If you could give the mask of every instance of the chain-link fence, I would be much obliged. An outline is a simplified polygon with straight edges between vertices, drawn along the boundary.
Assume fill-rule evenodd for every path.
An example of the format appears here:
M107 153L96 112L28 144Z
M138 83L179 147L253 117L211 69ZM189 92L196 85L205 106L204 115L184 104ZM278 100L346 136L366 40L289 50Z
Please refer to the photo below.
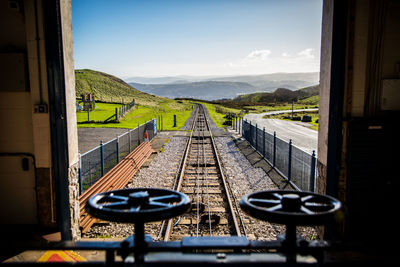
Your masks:
M314 186L316 174L316 159L315 152L311 155L304 151L293 145L291 140L287 142L277 137L274 131L273 135L267 132L263 129L258 128L257 125L253 125L249 122L242 120L242 136L266 159L269 163L298 189L304 191L314 191Z
M79 172L80 194L86 190L110 170L123 158L132 151L147 138L147 141L151 141L157 133L157 124L156 119L154 119L141 125L134 129L127 131L126 133L119 136L84 153L80 155L80 168Z

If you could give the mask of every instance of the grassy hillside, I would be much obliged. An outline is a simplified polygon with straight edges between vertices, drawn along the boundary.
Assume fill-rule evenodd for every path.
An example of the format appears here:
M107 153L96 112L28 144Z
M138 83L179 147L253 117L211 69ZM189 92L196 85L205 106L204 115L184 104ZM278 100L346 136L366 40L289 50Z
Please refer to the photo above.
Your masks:
M290 102L294 101L296 102L302 99L308 98L319 94L319 86L318 85L314 86L308 87L293 91L288 89L282 88L276 89L273 93L264 92L249 94L241 95L237 97L232 100L233 102L250 103L277 103Z
M75 70L76 86L76 96L79 97L84 93L91 93L95 95L95 99L107 102L122 102L126 103L131 102L134 97L137 104L156 106L161 102L167 101L165 98L156 96L139 91L126 83L122 80L114 76L105 73L87 69Z
M78 127L102 127L125 128L134 128L138 125L159 115L163 115L164 125L164 130L177 130L182 127L191 114L193 105L188 101L183 100L179 101L144 93L132 87L117 77L104 73L92 70L84 69L86 70L76 70L76 96L79 98L82 93L93 93L96 99L104 101L122 102L129 103L134 97L136 105L117 123L104 124L100 122L113 114L115 109L115 105L110 107L111 104L103 104L97 103L98 108L95 111L91 112L90 119L98 122L88 123L84 123L87 119L87 113L77 111ZM176 114L178 119L177 127L173 127L173 115Z

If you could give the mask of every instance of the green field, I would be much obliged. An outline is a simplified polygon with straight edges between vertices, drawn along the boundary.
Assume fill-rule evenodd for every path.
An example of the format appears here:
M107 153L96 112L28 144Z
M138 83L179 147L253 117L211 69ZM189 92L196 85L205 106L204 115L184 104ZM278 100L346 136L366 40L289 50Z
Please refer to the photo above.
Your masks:
M281 104L260 106L246 106L245 109L249 110L250 113L263 113L271 111L287 110L291 110L292 108L292 104L286 103ZM299 103L295 103L293 106L294 109L303 109L314 108L318 108L318 104L312 105L300 103L298 102Z
M125 115L119 122L113 123L103 123L99 122L89 123L81 123L87 121L87 112L82 111L78 111L77 114L78 128L88 127L93 128L136 128L140 124L162 115L163 119L163 130L178 130L183 127L186 121L191 116L193 104L188 101L180 101L181 103L173 100L165 99L166 100L158 104L158 106L136 105L128 112ZM103 121L115 113L115 109L122 105L115 104L97 103L99 110L96 110L90 113L90 120ZM173 119L175 113L177 120L177 126L173 128Z
M236 114L238 117L240 113L240 110L231 108L228 108L221 105L207 103L203 103L208 110L211 118L218 127L223 128L224 126L223 124L225 120L225 116L228 112Z
M140 124L162 115L163 120L163 130L178 130L183 127L186 121L192 113L194 104L187 100L177 101L168 99L164 103L160 103L157 107L153 106L135 105L119 122L113 123L101 123L106 119L115 113L115 108L119 108L121 105L117 104L103 103L97 103L97 110L90 112L90 120L97 122L85 123L87 120L87 112L83 111L78 111L77 114L78 128L90 127L91 128L136 128ZM198 102L205 105L209 112L210 116L218 127L224 127L225 115L229 112L234 113L239 116L240 110L224 107L220 105ZM177 126L173 128L173 120L175 114L177 118Z
M100 103L96 103L96 108L94 111L90 112L90 121L96 121L100 122L105 120L115 113L115 108L119 108L123 105L119 104ZM89 121L88 120L88 112L86 111L77 111L77 123Z

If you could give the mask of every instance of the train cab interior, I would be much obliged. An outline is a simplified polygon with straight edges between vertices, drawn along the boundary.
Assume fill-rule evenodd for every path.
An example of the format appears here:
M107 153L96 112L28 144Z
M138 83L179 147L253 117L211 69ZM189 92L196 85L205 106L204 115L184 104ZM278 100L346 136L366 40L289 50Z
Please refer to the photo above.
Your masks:
M397 130L400 119L400 0L323 0L320 78L320 104L316 190L319 194L332 196L341 202L341 212L319 227L319 238L313 242L282 241L250 241L236 238L187 240L183 242L156 243L148 240L139 232L123 242L80 242L78 187L77 179L79 168L77 127L75 111L75 89L71 0L0 0L0 116L1 120L0 147L0 245L0 259L4 261L22 251L40 249L102 250L107 254L103 262L81 262L87 265L119 265L130 264L159 266L166 265L229 265L233 266L306 265L356 266L375 265L398 265L397 253L400 234L398 219L400 175L397 169L400 149ZM55 232L61 233L57 242L49 242L43 237ZM124 256L125 262L115 261L115 254ZM154 255L150 263L144 259L148 253ZM22 262L12 262L4 264L16 265ZM26 262L22 264L45 264L33 262Z

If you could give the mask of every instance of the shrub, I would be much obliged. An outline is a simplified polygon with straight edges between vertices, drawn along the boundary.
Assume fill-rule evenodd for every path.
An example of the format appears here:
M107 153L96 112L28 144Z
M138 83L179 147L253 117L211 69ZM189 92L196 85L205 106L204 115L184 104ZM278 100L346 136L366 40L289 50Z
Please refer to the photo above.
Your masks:
M302 122L312 122L312 117L307 115L304 115L302 119Z

